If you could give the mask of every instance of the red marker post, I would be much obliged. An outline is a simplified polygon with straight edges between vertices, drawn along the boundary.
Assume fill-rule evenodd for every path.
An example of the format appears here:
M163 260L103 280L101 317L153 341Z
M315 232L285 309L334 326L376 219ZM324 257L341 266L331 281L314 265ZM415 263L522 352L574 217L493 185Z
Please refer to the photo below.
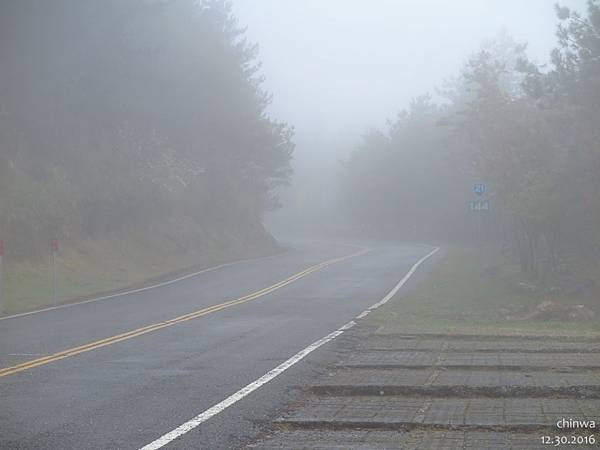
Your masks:
M1 315L4 311L3 292L3 268L4 246L4 241L0 239L0 313Z
M53 304L56 308L57 304L57 277L56 258L56 254L58 251L59 246L59 242L56 238L51 241L51 263L52 267L53 287Z

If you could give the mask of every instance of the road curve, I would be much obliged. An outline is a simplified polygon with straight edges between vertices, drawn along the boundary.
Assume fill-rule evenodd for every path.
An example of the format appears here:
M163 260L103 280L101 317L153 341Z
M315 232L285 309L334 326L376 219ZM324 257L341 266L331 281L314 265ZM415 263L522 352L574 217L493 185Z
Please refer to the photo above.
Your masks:
M385 296L417 261L431 250L428 246L386 243L361 243L360 248L369 247L368 253L356 246L333 242L293 241L287 253L271 258L245 262L202 274L170 285L121 297L0 321L0 448L30 449L45 448L78 449L139 449L259 378L313 342L330 333ZM165 448L236 448L259 431L260 423L273 415L311 375L312 368L327 353L319 350L283 374L180 438L168 444Z

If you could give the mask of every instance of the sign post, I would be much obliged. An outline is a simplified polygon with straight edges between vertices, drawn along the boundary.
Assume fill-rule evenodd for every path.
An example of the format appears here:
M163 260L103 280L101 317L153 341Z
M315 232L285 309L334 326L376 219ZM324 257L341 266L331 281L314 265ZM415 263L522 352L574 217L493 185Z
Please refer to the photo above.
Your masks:
M4 241L0 239L0 313L1 315L4 311L3 290L3 268L4 246Z
M51 262L52 268L53 290L53 306L57 307L57 277L56 258L56 254L58 251L58 240L53 238L51 245Z
M482 183L475 183L473 186L473 192L480 198L477 200L469 202L469 210L472 212L477 213L477 238L480 251L480 256L484 255L483 254L483 247L484 243L482 225L482 213L486 213L490 211L490 201L482 198L487 190L486 184Z

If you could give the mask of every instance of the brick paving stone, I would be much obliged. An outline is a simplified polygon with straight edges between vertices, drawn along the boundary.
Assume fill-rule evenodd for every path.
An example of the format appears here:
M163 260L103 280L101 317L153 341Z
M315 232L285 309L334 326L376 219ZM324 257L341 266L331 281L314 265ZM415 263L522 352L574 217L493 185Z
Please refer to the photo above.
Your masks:
M407 450L530 450L547 450L554 447L542 443L540 433L483 432L475 431L417 431L409 433L402 438L401 448ZM568 446L572 448L599 448L592 446L583 446ZM368 443L363 447L356 447L366 449L370 448Z
M469 352L537 352L542 353L547 352L588 353L600 353L600 342L567 342L547 340L525 340L519 339L505 340L484 340L480 341L468 340L426 339L400 339L394 337L375 335L359 343L356 348L360 350L378 351L397 350L427 351L444 350L448 352L462 351Z
M280 430L264 438L260 442L249 445L247 449L264 450L286 449L309 450L336 450L340 449L349 450L490 450L547 450L553 446L542 444L541 433L513 433L509 432L421 430L406 432L370 430ZM598 448L598 446L589 446L579 445L566 448Z
M544 386L554 388L580 386L600 386L600 371L586 372L536 371L527 372L519 371L469 370L438 370L434 368L422 369L384 369L353 368L349 369L340 369L325 377L318 380L315 386L329 386L333 385L356 386L422 386L432 379L430 386L456 386L479 387L502 386L516 386L531 387Z
M469 341L480 342L484 341L527 342L574 343L591 343L600 344L600 337L584 336L552 335L543 335L539 334L533 335L507 334L471 334L449 333L387 333L373 332L369 337L396 339L400 341L431 340L458 341Z
M339 385L354 385L358 386L371 385L394 385L407 386L424 385L427 381L435 372L435 368L417 370L403 369L380 370L356 368L350 369L340 369L328 376L319 379L315 384L316 386Z
M370 421L383 422L411 422L424 405L424 400L417 398L406 398L386 400L382 397L315 397L305 406L297 409L284 417L284 421L290 422L299 421L314 421L333 422L341 420L348 421Z
M291 412L283 418L283 422L316 422L334 425L338 423L360 423L371 422L385 424L414 424L459 426L463 427L518 426L553 427L560 418L567 417L599 421L600 411L600 400L526 398L516 399L476 398L472 399L452 398L415 398L400 396L359 396L357 397L313 397L306 405Z
M431 366L435 365L441 352L406 351L393 351L389 352L357 352L350 355L343 363L343 365L355 366L368 365L398 365Z
M453 370L442 370L431 385L438 386L462 385L465 386L516 386L539 387L549 387L553 388L560 387L589 386L600 386L600 372L572 372L538 371L527 372L521 371L475 371Z
M541 435L570 435L556 429L556 422L563 418L600 421L600 343L582 339L542 339L487 336L391 336L371 334L362 338L340 362L315 381L311 394L276 421L273 433L248 448L255 449L335 449L480 450L534 450L552 448L541 442ZM576 445L567 448L600 448L598 444L594 446Z
M506 353L488 354L466 353L450 353L443 356L440 363L447 366L458 365L525 366L564 367L591 366L600 368L600 354L585 354L563 353L542 354L528 353Z
M443 351L357 351L349 356L341 365L354 366L395 366L421 366L442 365L447 367L454 366L475 366L508 367L512 366L521 367L529 366L558 368L565 367L591 367L600 369L600 354L560 353L497 353L493 354L477 353L447 353Z
M327 430L287 430L278 432L256 444L252 444L248 448L261 450L284 449L295 449L300 450L304 449L317 450L341 449L348 450L364 449L381 450L395 450L406 449L404 441L408 433L392 431L358 430L331 431Z

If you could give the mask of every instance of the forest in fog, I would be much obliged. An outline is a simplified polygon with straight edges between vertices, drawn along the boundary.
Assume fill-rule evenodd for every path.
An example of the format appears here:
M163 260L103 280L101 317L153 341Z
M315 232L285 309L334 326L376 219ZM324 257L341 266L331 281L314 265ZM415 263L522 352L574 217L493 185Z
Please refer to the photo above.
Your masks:
M68 243L116 235L124 237L158 230L180 248L204 245L207 240L222 246L236 239L241 245L250 240L269 245L270 239L260 223L263 212L278 205L274 188L288 181L292 148L292 128L269 118L265 112L271 96L262 89L256 46L246 41L227 1L182 1L110 0L104 1L57 0L4 2L0 8L0 239L4 239L12 261L46 255L51 238Z
M561 270L573 260L598 263L600 256L600 2L589 1L586 14L578 14L565 7L555 6L559 21L556 46L552 52L550 65L540 67L528 59L526 43L516 43L506 32L484 43L479 51L472 55L458 74L438 91L439 103L427 95L419 96L384 129L370 130L345 163L342 172L343 194L347 211L355 227L370 235L444 241L476 240L476 218L466 210L475 194L470 190L474 183L485 182L491 211L483 217L485 239L502 247L519 261L523 272L542 280Z
M258 248L273 248L275 243L263 225L263 214L280 206L278 196L290 181L295 128L268 115L271 94L264 87L257 45L249 41L226 0L181 1L111 0L96 2L56 0L5 2L1 5L0 55L0 233L12 261L45 258L51 238L75 245L82 240L157 234L173 242L176 249L254 245ZM482 44L455 76L432 94L419 95L383 128L368 130L338 171L321 170L318 178L298 181L311 189L304 201L313 205L336 189L335 205L318 210L337 217L338 227L361 236L437 242L471 240L475 234L473 216L467 212L473 183L486 183L491 210L484 218L485 239L511 253L527 274L546 278L571 259L599 262L600 249L600 2L591 0L581 14L557 5L558 35L549 65L538 65L528 58L527 43L516 42L507 31ZM306 212L312 223L322 221Z

